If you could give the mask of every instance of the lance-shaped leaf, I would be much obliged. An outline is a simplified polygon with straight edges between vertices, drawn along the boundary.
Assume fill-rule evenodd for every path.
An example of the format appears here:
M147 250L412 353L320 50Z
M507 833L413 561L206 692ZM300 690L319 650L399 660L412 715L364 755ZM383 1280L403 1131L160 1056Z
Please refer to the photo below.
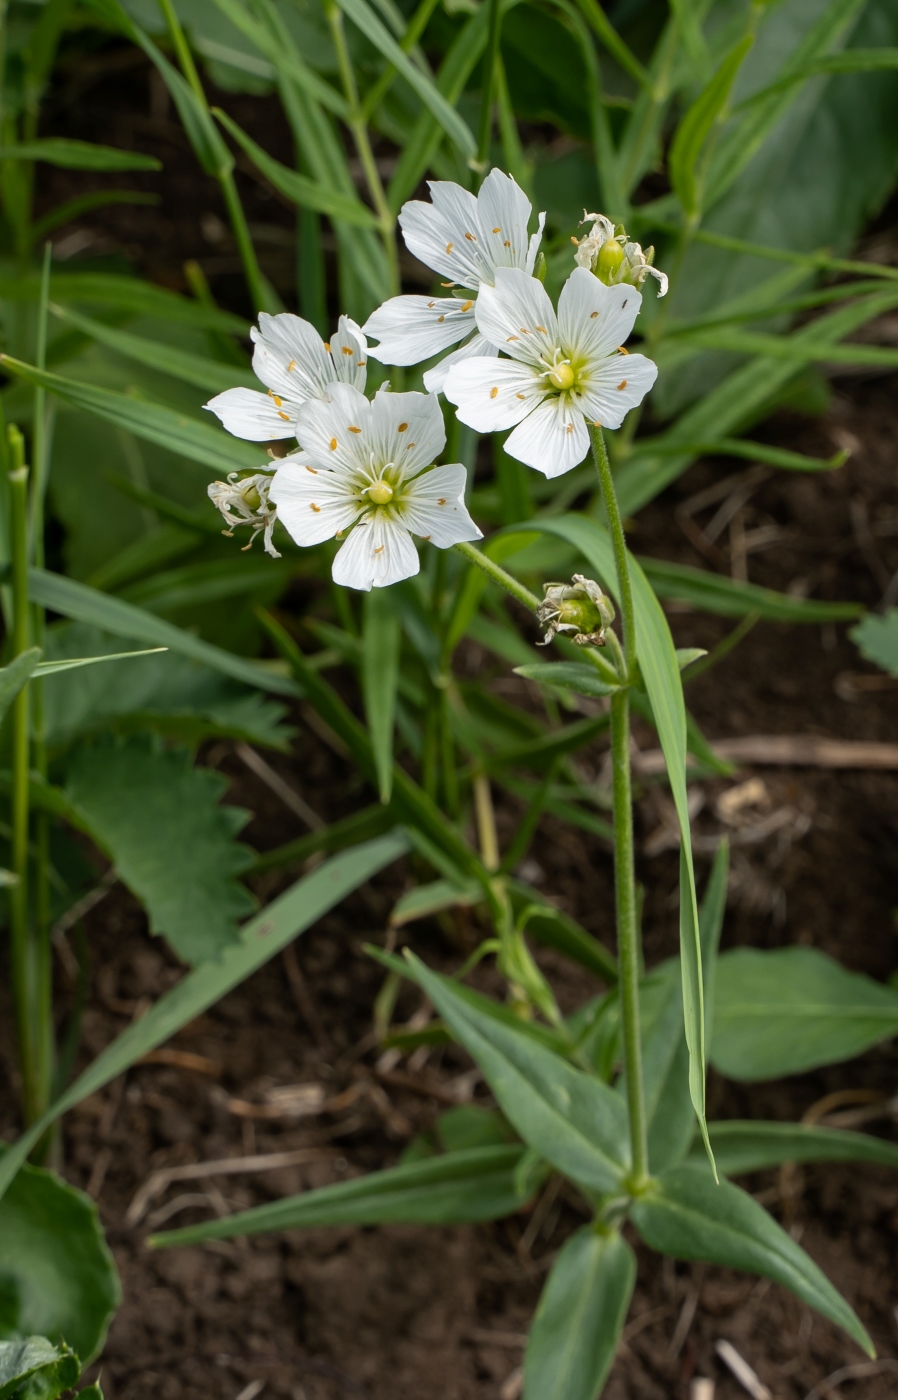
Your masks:
M41 161L58 167L77 170L116 171L136 170L155 171L162 169L162 163L157 158L132 151L124 150L67 138L45 138L23 142L17 145L0 147L0 160Z
M670 180L686 214L691 217L697 214L702 200L704 167L703 153L713 129L723 113L733 84L741 66L753 43L753 35L745 35L725 58L708 84L681 120L672 142L668 162Z
M262 453L258 446L240 441L212 426L162 405L41 370L5 355L0 355L0 362L7 371L79 408L139 437L210 468L222 475L230 471L259 466Z
M703 1261L758 1274L778 1282L825 1317L839 1325L872 1357L873 1344L858 1317L811 1259L752 1197L725 1180L715 1185L706 1167L683 1165L663 1174L631 1207L630 1217L645 1242L659 1253L676 1258Z
M399 676L400 618L393 599L386 589L373 589L363 597L362 689L366 716L376 770L380 800L386 804L390 799L393 779L393 737Z
M709 1124L709 1130L716 1161L722 1174L731 1176L779 1166L787 1162L844 1161L867 1162L898 1168L898 1145L872 1135L828 1127L795 1123L732 1120ZM690 1154L690 1160L701 1163L704 1149L697 1143Z
M814 948L792 947L770 951L743 948L729 951L720 957L711 1056L716 1069L733 1079L750 1081L776 1078L847 1059L898 1033L898 992L862 974L852 972Z
M607 683L593 666L580 663L559 662L552 664L531 664L515 667L515 673L535 682L573 691L591 697L604 697L615 693L620 687Z
M585 1186L600 1191L616 1190L626 1170L628 1149L626 1108L618 1096L606 1085L535 1042L530 1035L483 1013L460 994L455 983L428 970L421 961L407 954L413 974L455 1036L480 1067L504 1113L526 1143L558 1169Z
M743 617L753 613L772 621L816 623L831 621L851 621L863 612L863 604L848 602L829 602L796 598L751 583L734 580L707 570L642 556L639 561L649 582L660 597L684 601L703 611L726 616Z
M617 1231L601 1231L594 1226L584 1226L568 1239L553 1265L541 1295L528 1340L524 1366L524 1400L596 1400L614 1360L635 1283L636 1263L633 1252Z
M849 634L864 656L890 674L898 676L898 609L893 608L881 616L870 614Z
M532 1195L540 1179L523 1182L518 1170L526 1151L520 1145L472 1148L402 1165L348 1181L341 1182L198 1225L153 1236L149 1242L157 1247L192 1244L213 1238L228 1238L288 1229L346 1225L369 1226L399 1223L446 1225L496 1219L520 1209Z
M319 866L313 873L298 881L245 925L241 931L241 943L227 947L218 961L202 965L188 974L104 1050L33 1126L0 1159L0 1198L4 1195L29 1153L53 1122L77 1103L104 1086L234 988L354 890L409 849L407 839L399 830L359 846Z
M86 1364L100 1350L110 1319L121 1298L117 1272L101 1227L95 1204L83 1193L63 1182L51 1171L25 1166L0 1204L0 1277L3 1281L3 1326L7 1334L46 1337L55 1344L67 1340ZM0 1147L0 1168L5 1167L14 1153Z

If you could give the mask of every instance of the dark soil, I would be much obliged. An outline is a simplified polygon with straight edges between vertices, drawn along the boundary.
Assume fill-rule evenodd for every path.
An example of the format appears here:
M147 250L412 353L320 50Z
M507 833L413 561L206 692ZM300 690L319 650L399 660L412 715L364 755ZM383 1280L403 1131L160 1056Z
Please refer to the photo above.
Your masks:
M103 1387L112 1400L234 1400L259 1393L299 1400L513 1400L524 1335L552 1259L585 1212L566 1189L541 1202L539 1230L528 1215L485 1227L316 1230L155 1254L143 1245L148 1228L184 1224L388 1165L456 1097L490 1101L460 1051L448 1050L379 1070L370 1019L381 976L360 945L384 939L388 911L408 876L396 866L323 920L297 944L295 964L278 958L173 1040L167 1062L141 1065L69 1114L64 1125L64 1175L94 1195L121 1270L125 1296L103 1355ZM768 529L768 547L747 554L751 581L822 597L878 603L898 564L895 379L838 381L828 413L812 422L780 413L765 429L772 442L823 455L851 442L851 462L830 476L771 475L759 485L715 560L701 559L678 522L676 507L733 470L732 462L702 462L640 516L632 537L639 552L722 569L739 568L739 533ZM723 946L812 944L854 968L885 979L898 963L894 907L898 901L898 773L761 768L768 811L790 808L793 817L771 836L738 848ZM694 1375L716 1378L716 1400L739 1400L745 1393L715 1358L714 1341L729 1339L781 1400L802 1400L825 1376L863 1360L856 1346L777 1286L722 1270L662 1262L639 1246L639 1282L607 1400L685 1400ZM896 690L863 687L872 674L842 628L760 624L725 661L690 687L689 704L709 737L809 732L846 739L898 740ZM857 1310L884 1358L898 1355L898 1188L893 1174L870 1166L824 1166L790 1176L767 1172L744 1182L787 1225ZM87 917L94 969L83 1056L93 1056L178 975L178 969L129 897L117 889ZM609 945L612 940L612 870L605 844L549 819L543 822L529 856L530 877ZM853 1062L772 1084L736 1085L710 1075L711 1116L795 1119L836 1089L896 1091L898 1051L889 1043ZM180 257L194 254L207 191L185 158L159 216L113 209L89 223L117 252L133 250L157 277L176 284ZM646 888L645 937L648 964L676 950L676 851L665 842L666 808L658 789L647 788L639 801L640 877ZM95 136L108 107L129 130L104 128L100 139L152 150L161 130L174 149L183 141L172 119L148 102L141 117L120 87L148 83L142 66L78 99L77 135ZM302 724L292 757L274 762L325 819L370 801L347 766ZM301 833L300 824L225 745L209 757L233 778L230 799L254 812L246 839L263 850ZM160 1168L303 1149L307 1160L275 1170L183 1180L154 1196L136 1226L125 1215L139 1188ZM233 1101L259 1103L268 1088L322 1084L334 1110L291 1123L239 1116ZM733 627L730 621L671 609L677 644L711 647ZM435 922L414 926L409 940L435 966L457 966L458 949ZM565 1006L596 990L588 977L553 955L541 956ZM897 1374L882 1372L819 1393L878 1400L898 1394ZM721 829L713 808L718 794L753 774L701 784L705 804L695 830L709 838ZM15 1132L14 1100L8 1091L0 1104L5 1137ZM258 886L264 899L301 872L293 869ZM419 1004L405 991L396 1015L405 1020ZM600 748L583 759L600 767Z

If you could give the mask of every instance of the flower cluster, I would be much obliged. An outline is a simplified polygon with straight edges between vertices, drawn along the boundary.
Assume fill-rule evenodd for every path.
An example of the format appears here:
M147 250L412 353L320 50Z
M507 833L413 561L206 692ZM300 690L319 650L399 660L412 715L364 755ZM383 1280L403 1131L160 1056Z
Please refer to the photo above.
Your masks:
M268 393L235 387L206 404L235 436L266 444L294 438L298 446L273 467L211 484L209 494L231 533L236 525L249 525L275 558L272 532L277 519L303 547L342 539L333 567L334 581L359 589L385 586L417 573L420 565L412 534L441 548L482 537L465 504L466 470L460 463L434 465L446 442L438 394L444 392L461 422L482 433L511 429L504 450L552 478L573 469L589 451L591 428L616 428L652 387L658 371L652 360L623 348L641 307L641 286L649 274L657 278L664 296L668 279L652 266L653 249L643 250L603 215L585 215L593 229L576 243L576 266L562 287L556 310L536 271L545 214L530 234L531 203L512 178L493 169L476 196L450 181L430 183L431 202L408 201L399 221L410 252L444 278L449 297L399 296L386 301L361 328L344 315L329 342L297 315L261 315L253 332L253 369ZM573 591L550 584L540 615L550 632L574 630L583 639L599 638L607 614L579 575ZM387 364L410 365L444 355L423 377L427 393L393 393L385 384L371 400L365 396L368 354ZM563 609L595 612L595 626L569 626ZM369 349L368 334L380 342Z

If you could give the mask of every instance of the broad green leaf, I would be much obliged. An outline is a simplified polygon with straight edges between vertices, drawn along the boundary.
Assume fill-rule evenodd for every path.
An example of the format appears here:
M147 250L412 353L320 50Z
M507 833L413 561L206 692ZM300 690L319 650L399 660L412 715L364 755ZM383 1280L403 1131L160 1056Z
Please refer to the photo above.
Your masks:
M66 789L70 800L78 807L98 845L109 855L118 876L146 906L151 932L163 934L182 960L193 966L216 958L224 948L239 940L238 920L254 909L255 900L236 879L252 862L252 853L234 839L250 816L245 810L219 805L228 782L221 774L193 765L189 752L162 749L140 736L124 741L79 746L68 766Z
M898 676L898 609L892 609L880 616L870 614L856 627L849 634L865 658L893 675Z
M573 691L580 694L592 697L601 697L614 694L619 688L604 681L594 666L578 663L559 662L552 664L531 664L515 667L515 673L525 678L539 683Z
M0 147L0 161L10 160L39 161L59 167L78 170L111 171L142 170L155 171L162 169L162 162L153 157L136 152L65 138L43 138L24 142L17 145Z
M0 723L2 721L18 695L33 675L43 653L40 648L31 648L17 656L6 668L0 669Z
M117 427L212 469L223 477L228 471L260 466L263 452L257 445L244 443L214 426L184 415L168 407L97 386L69 379L48 371L43 371L1 354L0 363L8 372L55 395L75 407L96 415Z
M400 617L391 594L385 589L372 589L363 599L363 640L361 677L366 719L370 736L380 798L383 803L389 802L392 790L393 770L393 737L398 687L401 632Z
M227 947L218 961L200 966L189 973L99 1055L39 1120L0 1159L0 1198L6 1193L35 1143L58 1117L118 1076L147 1053L159 1046L254 972L360 885L408 851L408 842L403 833L397 831L359 846L321 865L272 902L241 929L241 943Z
M232 387L243 386L258 389L259 385L251 371L182 350L172 345L119 330L69 309L51 304L49 309L62 321L119 354L213 394L222 392Z
M830 602L797 598L752 584L730 579L707 570L642 556L639 561L649 582L659 596L688 602L701 610L726 616L743 617L753 613L772 621L817 623L828 621L850 621L863 611L862 603Z
M898 1168L898 1145L872 1135L839 1129L793 1123L729 1120L708 1125L716 1162L721 1173L728 1176L742 1174L779 1166L787 1162L846 1161L868 1162ZM689 1155L700 1165L703 1149L697 1144Z
M597 1191L615 1191L626 1171L628 1144L625 1106L609 1087L536 1043L529 1035L480 1012L450 980L431 972L414 955L406 954L415 979L460 1042L480 1067L505 1115L526 1143L563 1173Z
M705 1038L699 922L691 846L691 829L686 786L687 726L681 679L670 631L660 604L637 561L631 557L629 563L636 619L637 657L663 753L681 833L680 944L685 1030L690 1059L690 1095L702 1131L705 1135ZM537 522L540 529L560 536L578 548L609 592L617 593L617 582L610 539L603 527L583 516L569 515Z
M636 1261L633 1252L617 1231L607 1231L587 1224L568 1239L553 1264L538 1304L528 1340L524 1365L524 1400L596 1400L613 1363L635 1283Z
M451 1108L440 1114L435 1125L435 1132L445 1150L452 1153L476 1148L505 1146L514 1141L514 1133L499 1112L478 1104L468 1103Z
M483 901L483 891L478 882L469 880L460 885L448 879L442 879L406 892L397 902L390 915L390 926L396 928L445 910L458 907L470 907Z
M844 1329L870 1356L874 1354L872 1343L860 1320L811 1259L753 1198L724 1179L716 1186L706 1168L684 1165L663 1174L644 1195L633 1203L630 1214L633 1223L646 1243L661 1254L681 1259L699 1260L762 1275L780 1283L807 1304Z
M98 1353L121 1295L116 1268L104 1238L96 1207L86 1195L65 1183L52 1171L27 1166L21 1170L0 1205L0 1336L17 1337L40 1335L57 1344L67 1341L86 1365ZM0 1149L0 1171L9 1166L15 1153L6 1148Z
M268 180L284 195L299 206L340 219L349 225L376 229L379 223L373 212L357 198L349 196L295 172L269 155L223 111L215 108L214 115Z
M75 621L91 625L114 635L167 648L255 688L289 696L298 695L298 688L292 680L248 659L238 656L206 642L147 611L64 576L32 568L29 572L29 594L32 601Z
M467 125L436 84L415 65L364 0L337 0L343 11L413 89L424 105L464 157L473 157L476 152L476 143Z
M226 1238L279 1230L344 1225L370 1226L397 1223L444 1225L495 1219L510 1214L525 1205L530 1193L519 1190L517 1169L524 1155L524 1148L512 1145L469 1149L405 1164L381 1172L324 1187L199 1225L150 1237L156 1248L195 1243L213 1238Z
M75 1354L63 1341L58 1347L42 1336L31 1336L22 1340L0 1341L0 1400L8 1400L16 1394L24 1400L55 1400L59 1395L73 1387L81 1375L81 1365Z
M739 70L754 41L753 35L745 35L724 59L704 90L684 115L673 138L668 158L668 172L670 180L686 214L691 218L698 213L703 198L704 166L703 152L714 127L720 120Z
M898 1033L898 993L862 974L850 972L814 948L794 947L770 951L743 948L730 951L719 958L711 1060L717 1070L735 1080L760 1080L777 1078L848 1059Z

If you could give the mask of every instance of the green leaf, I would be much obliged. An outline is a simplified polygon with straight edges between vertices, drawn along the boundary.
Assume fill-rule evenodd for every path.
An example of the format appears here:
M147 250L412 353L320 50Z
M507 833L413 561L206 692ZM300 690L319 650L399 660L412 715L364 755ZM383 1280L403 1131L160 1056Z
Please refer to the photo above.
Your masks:
M2 721L18 695L34 673L42 655L41 648L30 648L18 656L5 668L0 669L0 723Z
M195 1226L150 1237L150 1243L159 1248L286 1229L347 1225L370 1226L395 1223L442 1225L497 1219L521 1208L529 1197L519 1190L517 1169L526 1151L518 1145L469 1149L410 1163L348 1181L341 1182Z
M40 677L60 674L71 670L80 669L100 663L163 653L168 648L153 648L146 650L138 650L106 654L87 657L80 657L63 660L50 661L39 663L35 668L34 674Z
M396 928L445 910L458 907L471 907L483 901L483 890L477 881L469 881L459 884L446 878L407 891L397 902L390 915L390 926Z
M755 94L735 109L735 113L766 101L770 95L815 75L891 70L898 68L898 48L886 47L882 48L851 48L839 53L825 55L793 68L782 78Z
M898 993L864 975L847 971L831 958L813 948L793 947L770 951L742 948L727 952L719 959L711 1059L716 1069L734 1080L771 1079L852 1058L898 1032Z
M0 1341L0 1400L10 1400L15 1394L21 1400L54 1400L65 1391L71 1389L80 1377L81 1365L75 1353L63 1342L57 1347L42 1336L30 1336L23 1340Z
M78 170L111 171L142 170L147 171L157 171L162 169L162 162L153 157L136 152L65 138L45 138L27 141L17 145L0 147L0 161L6 160L39 161L62 168Z
M702 154L714 126L720 120L737 74L754 41L753 35L746 35L725 58L708 84L681 120L673 139L668 158L668 172L670 181L685 212L691 218L697 214L702 200L704 177Z
M366 593L363 603L362 687L366 717L375 765L380 799L384 804L389 802L392 790L393 768L393 737L399 676L399 663L401 632L400 617L392 597L387 590L378 588Z
M436 1122L435 1131L444 1149L448 1152L456 1152L477 1148L502 1146L514 1141L514 1134L505 1120L497 1110L484 1107L478 1104L469 1103L459 1105L440 1114Z
M210 468L222 475L230 471L259 466L262 450L256 445L242 442L216 427L187 416L165 406L37 369L5 355L0 355L0 362L6 370L31 384L45 389L65 401L143 439Z
M258 381L249 370L243 371L239 367L181 350L172 345L119 330L69 309L51 303L50 310L55 316L118 354L213 394L238 386L258 388Z
M352 849L325 863L292 886L242 927L240 944L228 946L218 961L200 966L188 974L105 1049L0 1160L0 1198L9 1188L33 1146L59 1116L111 1081L233 989L359 886L408 851L408 841L402 832L396 831Z
M865 658L893 675L898 676L898 609L892 609L881 616L870 614L857 626L849 634Z
M626 1169L628 1147L625 1105L608 1086L579 1070L520 1031L485 1014L464 997L453 982L430 971L414 955L406 954L416 982L427 994L455 1036L481 1068L505 1116L528 1145L571 1178L596 1191L616 1190Z
M847 602L828 602L796 598L756 585L735 580L701 569L642 556L639 562L656 593L663 598L672 598L689 603L703 611L726 616L742 617L753 613L772 621L815 623L829 621L849 621L863 612L863 604Z
M76 272L58 272L54 270L52 278L52 293L55 302L66 303L72 302L103 305L138 315L147 315L167 322L247 336L250 324L236 315L176 294L137 277L110 273ZM0 276L0 295L4 300L37 302L40 294L40 278L34 274L23 276Z
M870 1162L898 1168L898 1145L874 1136L840 1129L792 1123L729 1120L708 1125L716 1161L722 1174L730 1176L776 1167L788 1162L845 1161ZM699 1145L690 1152L690 1158L700 1162L703 1149Z
M212 959L239 938L238 920L254 908L254 900L235 878L252 863L252 853L233 839L250 816L240 809L218 805L228 783L219 773L193 766L189 752L162 749L137 736L123 743L107 742L78 747L69 766L66 788L69 797L82 813L98 845L110 856L119 877L146 906L152 933L162 933L181 958L192 966Z
M601 943L566 913L545 901L538 891L520 881L509 879L508 886L516 912L523 907L527 908L527 932L539 942L562 952L572 960L587 968L603 982L613 983L617 982L618 972L616 959Z
M121 1299L118 1276L99 1221L95 1204L83 1193L65 1183L52 1171L24 1166L0 1204L0 1333L20 1337L38 1334L56 1344L68 1341L86 1365L101 1348L110 1319ZM0 1171L11 1163L15 1152L0 1148Z
M681 1259L699 1260L763 1275L781 1284L807 1304L844 1329L869 1355L875 1354L869 1336L856 1315L816 1265L754 1199L725 1180L715 1185L706 1168L685 1165L663 1174L645 1195L633 1203L630 1217L645 1242L661 1254Z
M358 199L297 173L270 156L221 109L214 108L214 115L236 141L265 177L287 198L299 206L340 219L349 225L368 228L379 228L377 218L371 210Z
M601 1232L594 1226L584 1226L568 1239L553 1264L539 1301L529 1336L524 1363L524 1400L594 1400L600 1393L614 1360L635 1283L636 1261L633 1252L617 1231Z
M691 831L686 782L687 725L681 678L670 630L660 604L639 564L630 556L629 564L636 620L638 661L663 753L681 833L680 942L685 1029L690 1059L690 1095L702 1131L705 1135L705 1041L701 955L698 914L691 846ZM559 536L578 548L609 592L616 593L617 583L610 538L604 528L583 516L570 515L535 522L533 527Z
M620 688L604 682L594 666L584 664L559 662L552 664L530 664L513 668L516 674L539 683L574 691L576 693L592 697L601 697L613 694Z
M32 225L30 232L32 246L39 245L51 231L74 220L95 209L115 204L154 205L160 204L160 196L151 192L112 189L107 191L97 190L64 202L49 211Z
M255 688L290 696L298 694L298 687L291 679L267 669L261 664L228 652L205 641L144 610L64 576L32 568L29 572L29 594L33 602L78 622L86 623L118 636L167 648Z
M343 11L412 88L436 121L464 157L473 157L476 153L476 144L470 129L433 81L416 67L364 0L337 0Z

